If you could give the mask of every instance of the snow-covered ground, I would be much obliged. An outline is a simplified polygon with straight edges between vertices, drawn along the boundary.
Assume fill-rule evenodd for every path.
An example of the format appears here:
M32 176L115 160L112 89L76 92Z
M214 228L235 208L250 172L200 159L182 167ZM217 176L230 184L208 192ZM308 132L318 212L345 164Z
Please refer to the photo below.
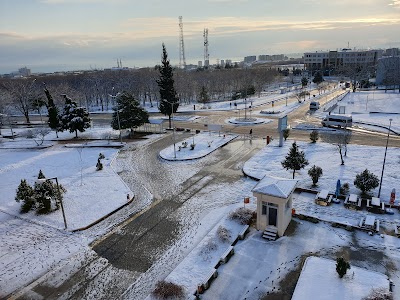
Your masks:
M353 184L356 175L367 169L376 175L380 178L385 149L385 147L365 146L349 144L347 148L347 156L344 156L345 165L341 165L340 156L336 146L327 143L319 142L316 143L298 142L299 149L303 151L310 164L305 168L296 172L295 179L299 180L298 186L308 188L312 188L312 181L307 172L314 165L321 167L323 171L323 176L319 179L317 189L325 189L335 193L337 180L340 179L342 184L347 182L350 186L350 193L354 193L359 194L360 192ZM260 179L267 174L278 177L285 178L292 178L292 171L284 169L281 164L287 154L293 142L289 140L284 143L282 147L278 147L278 142L274 141L246 162L243 169L246 174L254 178ZM399 181L399 173L398 148L388 148L387 153L381 192L381 199L388 203L392 189L400 190ZM372 191L376 197L377 190Z
M228 143L239 136L237 135L228 134L228 135L209 132L203 132L185 140L181 142L164 149L160 153L160 157L167 160L187 160L200 158L207 155L222 146ZM192 150L190 145L194 143L195 146Z
M389 119L392 119L391 129L400 134L400 94L396 91L387 91L387 92L380 90L373 90L371 91L358 91L354 93L349 93L338 103L336 107L331 113L334 114L340 113L351 114L353 119L357 126L373 129L373 130L387 132L390 123ZM325 117L327 113L322 108L314 114L314 116ZM386 128L375 127L369 127L364 124L356 124L358 122L381 126Z
M291 300L308 300L318 295L318 300L334 300L338 299L347 300L358 300L368 296L372 289L376 289L383 288L387 290L389 283L386 275L361 268L353 266L348 270L346 275L341 280L336 271L336 262L332 260L316 257L309 257L306 260L297 284L296 289Z

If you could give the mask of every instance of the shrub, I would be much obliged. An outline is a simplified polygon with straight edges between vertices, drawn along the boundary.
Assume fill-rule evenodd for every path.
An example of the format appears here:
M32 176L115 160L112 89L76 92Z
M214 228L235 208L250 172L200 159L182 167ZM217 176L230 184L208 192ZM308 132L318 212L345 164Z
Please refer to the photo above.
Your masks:
M248 224L251 219L253 214L252 210L251 210L247 208L241 207L230 213L229 218L238 222L241 224Z
M284 129L283 132L283 137L285 141L286 141L290 134L290 129L286 128L288 129Z
M319 179L323 174L322 168L319 167L315 165L308 170L308 174L311 178L313 183L313 186L317 186L315 185L317 184Z
M317 130L313 130L310 134L310 141L311 139L312 143L316 143L316 142L319 138L319 132Z
M157 282L156 286L153 292L152 293L153 296L159 299L169 299L167 298L182 299L184 296L184 291L183 287L174 283L168 282L164 280Z
M394 300L393 295L391 292L384 288L377 288L375 289L373 288L370 294L362 299L363 300Z
M340 190L340 194L344 195L348 194L350 188L349 183L343 183L345 184L341 185Z
M342 257L338 257L336 261L336 270L340 278L344 278L343 277L347 272L347 270L351 268L349 263Z
M40 170L38 175L38 179L45 179L45 176L43 172L41 171L43 170Z
M217 230L217 234L220 240L225 243L229 241L231 236L229 230L221 225L220 225Z
M370 170L366 169L361 173L356 175L356 179L354 181L354 185L361 190L362 193L365 193L379 186L379 180L377 176L369 171Z
M200 252L200 254L203 258L206 261L210 259L211 258L211 254L210 253L216 250L217 250L218 246L214 240L210 239L202 248Z

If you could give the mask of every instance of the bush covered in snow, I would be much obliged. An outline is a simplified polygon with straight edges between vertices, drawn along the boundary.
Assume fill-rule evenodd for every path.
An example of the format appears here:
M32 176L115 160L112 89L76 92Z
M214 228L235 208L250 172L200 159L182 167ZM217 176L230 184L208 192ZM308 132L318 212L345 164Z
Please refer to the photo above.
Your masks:
M248 224L250 221L253 215L253 211L247 208L241 207L230 213L229 217L231 220L235 220L239 222L241 224Z
M218 246L214 240L210 239L202 248L200 252L200 254L203 258L205 261L210 259L210 253L216 250L217 250Z
M376 289L372 289L371 293L366 297L365 297L361 300L392 300L394 299L392 293L386 289L384 288L378 288Z
M183 287L174 283L168 282L164 280L157 282L156 286L153 292L152 291L152 295L158 299L166 299L170 298L171 299L180 299L184 298L184 291Z
M220 225L217 230L217 234L220 240L225 243L229 241L231 236L230 231L226 228L224 226Z

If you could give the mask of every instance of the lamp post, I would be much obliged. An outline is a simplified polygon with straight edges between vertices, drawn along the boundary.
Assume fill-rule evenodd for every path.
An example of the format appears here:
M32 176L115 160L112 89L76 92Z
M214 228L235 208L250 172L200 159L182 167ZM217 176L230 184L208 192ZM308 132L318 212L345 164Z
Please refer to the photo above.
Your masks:
M36 182L41 183L45 182L47 180L55 180L56 182L59 197L60 205L61 207L64 224L65 228L64 226L65 231L67 228L67 223L64 209L62 199L60 190L57 176L52 178L47 178L37 179Z
M392 119L389 119L390 122L389 125L387 137L385 151L383 163L381 177L380 181L378 195L378 199L380 196L382 183L384 171L385 164L387 151L389 138L391 126Z
M174 151L174 157L176 160L176 146L175 137L175 133L174 118L173 105L177 104L179 103L170 102L164 99L161 100L167 103L171 106L171 113L172 119L173 135Z

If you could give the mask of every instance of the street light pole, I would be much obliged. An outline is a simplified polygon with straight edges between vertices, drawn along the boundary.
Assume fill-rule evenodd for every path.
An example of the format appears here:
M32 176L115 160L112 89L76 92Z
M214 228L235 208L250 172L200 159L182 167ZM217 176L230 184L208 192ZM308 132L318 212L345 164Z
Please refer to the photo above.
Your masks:
M59 185L57 176L52 178L48 178L38 179L36 180L37 182L42 183L46 181L47 180L55 180L56 182L58 193L58 200L60 201L60 205L61 207L64 224L65 228L64 226L65 231L67 228L67 223L64 209L62 199Z
M378 199L380 196L382 183L384 171L385 164L387 151L389 138L391 126L392 119L389 119L390 122L389 125L387 137L385 151L383 163L381 176L379 188L378 195Z

